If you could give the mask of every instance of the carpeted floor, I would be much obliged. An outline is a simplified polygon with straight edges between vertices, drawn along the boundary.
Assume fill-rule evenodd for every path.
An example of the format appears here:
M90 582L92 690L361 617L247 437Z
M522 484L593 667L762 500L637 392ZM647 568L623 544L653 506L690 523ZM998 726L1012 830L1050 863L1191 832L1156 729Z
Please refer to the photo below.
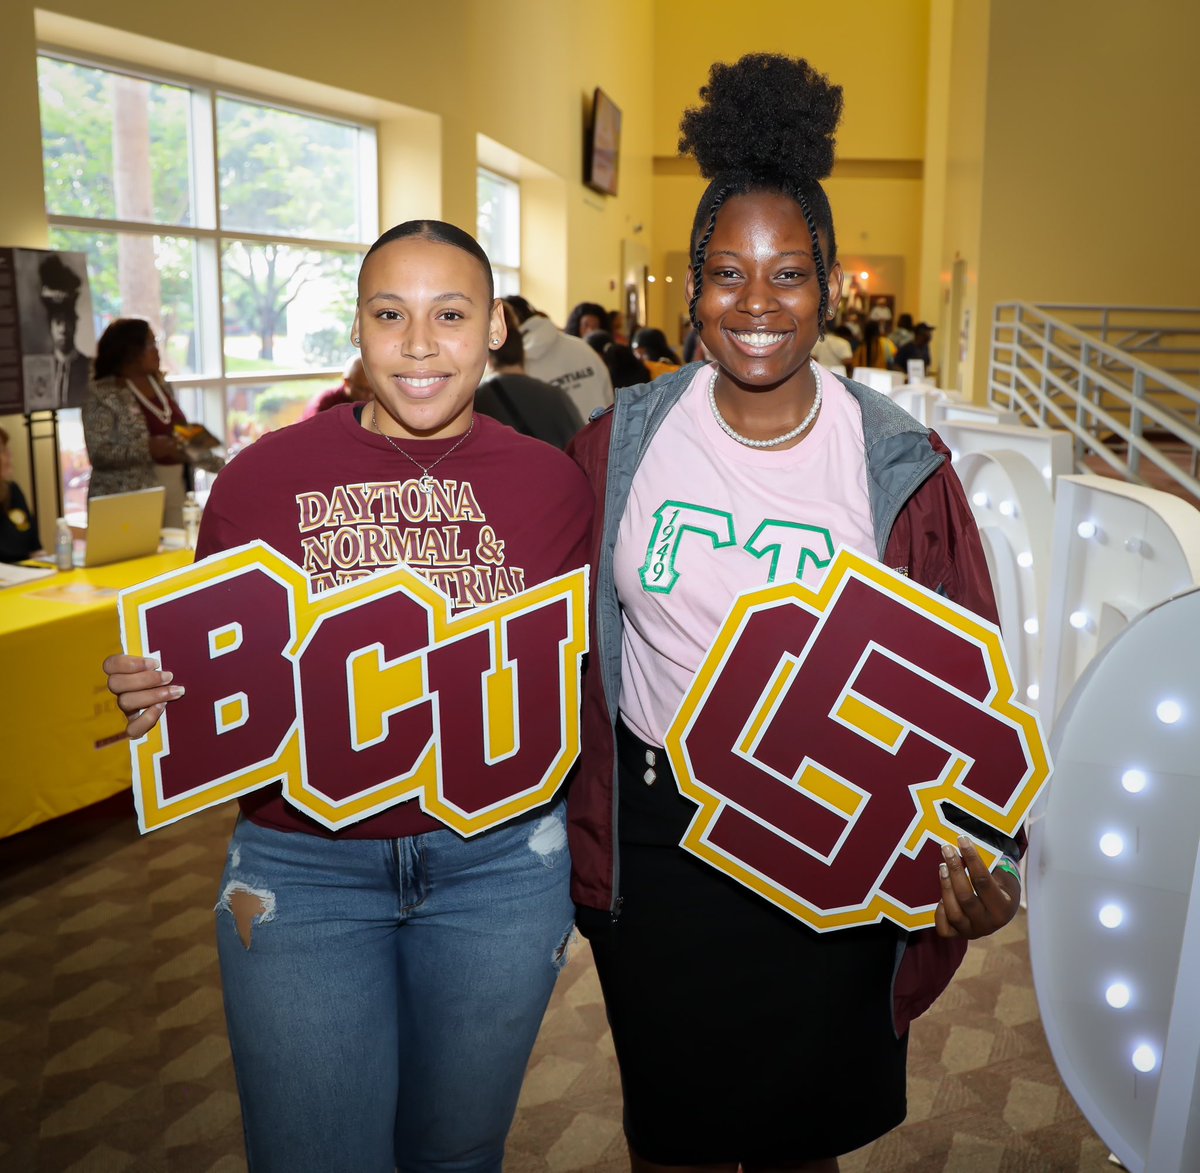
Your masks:
M230 1173L244 1169L238 1107L221 1011L211 912L232 818L229 808L204 814L140 838L129 802L123 797L0 843L0 1169L13 1173L106 1173L119 1170ZM973 945L955 983L934 1009L914 1025L910 1051L910 1114L901 1129L841 1161L845 1172L892 1170L992 1173L1111 1172L1106 1151L1060 1083L1041 1031L1030 975L1024 921L1021 917L998 938ZM576 1170L619 1171L628 1169L620 1127L619 1085L596 978L585 946L576 950L561 979L533 1056L505 1165L511 1173Z

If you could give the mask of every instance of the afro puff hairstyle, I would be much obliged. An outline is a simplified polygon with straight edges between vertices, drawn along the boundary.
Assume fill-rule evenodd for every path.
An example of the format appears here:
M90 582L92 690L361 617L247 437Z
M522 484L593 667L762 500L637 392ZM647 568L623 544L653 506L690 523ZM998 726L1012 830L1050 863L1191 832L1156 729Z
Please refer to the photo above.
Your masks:
M703 176L711 181L698 205L691 234L693 291L688 311L695 328L703 329L696 315L706 251L721 205L732 196L758 191L781 192L798 202L809 228L821 294L819 321L823 333L829 299L828 268L836 262L836 245L831 208L820 181L832 173L836 130L842 116L843 92L804 60L776 54L755 53L744 56L734 64L714 63L707 83L700 91L701 105L687 109L681 119L679 150L694 157ZM822 253L817 231L825 233L829 255Z

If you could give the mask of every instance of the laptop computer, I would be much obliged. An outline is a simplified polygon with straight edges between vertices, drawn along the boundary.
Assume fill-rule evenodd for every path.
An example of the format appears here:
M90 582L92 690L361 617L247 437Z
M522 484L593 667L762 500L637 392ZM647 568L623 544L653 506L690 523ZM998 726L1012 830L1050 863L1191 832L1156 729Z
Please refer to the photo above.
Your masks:
M88 521L83 566L94 567L153 554L158 550L165 506L165 487L159 486L142 490L93 497L88 500Z

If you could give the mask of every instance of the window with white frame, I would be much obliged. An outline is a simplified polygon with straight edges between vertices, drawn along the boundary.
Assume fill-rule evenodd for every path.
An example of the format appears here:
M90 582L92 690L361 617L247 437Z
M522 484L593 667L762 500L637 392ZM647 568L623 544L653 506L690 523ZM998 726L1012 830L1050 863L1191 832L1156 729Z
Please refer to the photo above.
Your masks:
M377 233L377 160L374 128L173 79L157 78L44 52L38 61L45 195L53 248L86 252L98 335L117 316L146 318L157 334L166 372L186 414L221 436L232 453L266 431L296 419L309 399L336 377L349 354L356 274L363 251ZM84 508L88 470L78 410L59 412L60 445L68 511Z
M518 182L480 166L477 171L477 237L492 263L498 297L520 293L520 188Z

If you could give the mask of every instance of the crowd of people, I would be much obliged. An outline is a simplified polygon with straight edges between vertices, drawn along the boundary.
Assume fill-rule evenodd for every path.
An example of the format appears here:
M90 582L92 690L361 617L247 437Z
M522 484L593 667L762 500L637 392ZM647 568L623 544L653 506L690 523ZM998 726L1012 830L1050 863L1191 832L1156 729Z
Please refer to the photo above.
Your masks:
M933 372L933 361L930 348L934 327L924 321L914 324L911 314L901 313L892 326L890 309L887 316L865 317L857 311L841 311L813 352L818 361L852 375L856 368L863 367L899 371L907 376L910 372L909 362L920 361L922 377L928 378Z
M663 747L667 727L737 594L794 572L812 587L826 564L789 568L750 553L765 518L817 529L995 621L983 549L943 443L888 400L840 373L928 352L929 328L901 317L894 332L841 314L842 277L832 211L822 183L831 171L842 91L803 60L757 53L713 69L699 105L683 116L681 145L709 182L694 215L686 286L691 331L679 355L660 329L625 329L600 303L580 303L562 330L522 297L495 298L489 259L466 231L436 220L409 221L381 235L362 262L347 377L306 419L251 444L216 478L200 529L199 557L259 538L301 565L312 527L301 532L295 503L351 485L442 481L470 491L470 516L427 515L421 523L469 558L503 556L527 587L589 564L592 650L584 681L582 759L564 799L467 840L406 802L333 834L283 802L277 783L243 796L216 908L219 963L252 1170L497 1170L538 1026L575 922L592 944L620 1068L632 1170L836 1170L838 1156L885 1133L904 1119L908 1025L944 990L970 939L997 931L1016 914L1021 886L1014 865L988 870L968 838L943 850L935 928L909 933L887 924L819 934L678 846L696 808L675 787ZM131 334L106 366L91 413L138 433L113 442L142 480L156 475L154 419L169 420L152 337ZM188 687L163 664L116 654L104 664L133 738L144 736ZM650 580L666 504L726 518L736 540L675 547L668 587ZM990 844L1016 857L1022 842Z

